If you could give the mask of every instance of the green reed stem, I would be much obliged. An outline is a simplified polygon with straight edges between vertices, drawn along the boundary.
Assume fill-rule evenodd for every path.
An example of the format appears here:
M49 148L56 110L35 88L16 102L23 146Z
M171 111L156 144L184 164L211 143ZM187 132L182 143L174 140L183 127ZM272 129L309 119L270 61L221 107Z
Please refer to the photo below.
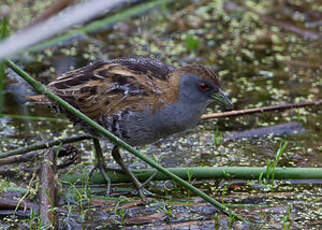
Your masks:
M196 180L205 179L241 179L248 180L257 179L259 175L266 172L266 167L195 167L191 168L167 168L170 172L185 180L189 179L189 171L191 175L190 180L198 179ZM275 176L275 180L305 179L309 180L314 179L322 179L322 168L275 168L274 171ZM112 183L116 183L131 182L130 177L122 173L111 171L106 171ZM155 170L153 169L138 169L132 171L139 180L143 181L147 180L150 176L154 174ZM101 184L106 183L104 179L100 173L94 173L88 182L91 184ZM81 176L76 173L74 174L70 174L62 176L62 180L71 183L75 183L81 179ZM171 179L169 176L158 172L153 178L154 181L159 180L167 180ZM270 169L270 174L274 173Z

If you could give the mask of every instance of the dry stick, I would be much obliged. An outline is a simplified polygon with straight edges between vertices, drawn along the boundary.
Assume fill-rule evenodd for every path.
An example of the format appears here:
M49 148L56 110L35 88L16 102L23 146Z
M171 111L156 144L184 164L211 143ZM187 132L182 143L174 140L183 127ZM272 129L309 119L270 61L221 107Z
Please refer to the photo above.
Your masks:
M8 157L22 154L36 150L43 149L58 145L63 144L71 143L84 140L86 139L90 139L93 138L87 135L78 135L80 136L77 136L51 141L46 142L48 141L38 143L24 147L10 151L2 153L0 153L0 159ZM1 166L1 162L0 164Z
M315 101L308 102L304 102L293 104L284 104L273 106L269 106L258 108L248 109L242 110L238 110L220 113L217 113L205 114L201 116L201 119L220 118L226 117L230 117L243 115L256 113L269 111L276 110L282 110L294 108L304 107L313 106L317 106L321 105L322 101L322 100L317 100Z
M16 206L17 206L18 202L17 200L14 200L6 198L0 198L0 209L15 210ZM21 206L18 208L24 210L28 209L32 209L38 212L39 206L33 203L27 201L23 201Z
M12 156L1 159L0 160L0 166L11 164L37 160L39 157L43 155L43 151L33 151L35 152L26 153L19 155ZM60 169L66 167L75 162L75 161L79 155L79 153L77 149L71 146L61 146L63 147L59 149L59 152L58 157L69 156L71 157L68 159L60 165L58 165L58 169ZM3 174L0 169L0 175L4 175ZM47 146L43 148L45 149L49 148ZM56 144L59 145L64 142L62 141L63 142Z
M33 160L43 154L42 152L36 151L34 152L28 153L20 155L12 156L1 159L0 160L0 166L11 164L24 162Z
M54 150L48 150L44 156L44 159L41 164L41 169L40 180L41 182L39 198L40 196L40 214L42 222L41 224L44 229L49 228L56 225L54 224L55 218L54 213L55 191L55 185L56 163L56 155Z

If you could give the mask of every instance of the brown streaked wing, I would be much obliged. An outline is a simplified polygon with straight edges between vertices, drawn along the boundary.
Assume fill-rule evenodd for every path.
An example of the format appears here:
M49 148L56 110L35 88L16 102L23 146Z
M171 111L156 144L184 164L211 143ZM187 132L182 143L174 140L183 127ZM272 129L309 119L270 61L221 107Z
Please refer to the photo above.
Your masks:
M148 59L137 61L125 59L117 59L109 61L96 63L64 74L47 86L68 102L90 117L96 119L103 115L111 115L123 110L131 105L131 110L141 110L145 106L149 104L152 106L161 106L159 99L155 104L155 97L162 94L164 89L168 89L168 74L172 69L159 62L153 66L155 68L150 68L151 63L146 65Z

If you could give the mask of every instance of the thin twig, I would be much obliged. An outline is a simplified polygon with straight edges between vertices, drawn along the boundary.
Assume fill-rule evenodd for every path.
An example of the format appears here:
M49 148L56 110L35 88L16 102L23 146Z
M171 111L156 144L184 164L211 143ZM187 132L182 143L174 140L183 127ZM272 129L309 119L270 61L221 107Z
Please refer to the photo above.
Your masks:
M205 114L201 116L201 119L220 118L229 117L239 116L249 114L258 113L276 110L284 110L294 108L306 107L311 106L317 106L321 105L322 101L322 100L317 100L315 101L308 102L304 102L293 104L284 104L272 106L269 106L257 108L248 109L231 111L228 112L218 113Z
M77 136L51 141L46 142L48 141L38 143L24 147L10 151L2 153L0 153L0 159L8 157L22 154L30 152L36 150L48 148L54 146L58 146L56 145L71 143L84 140L86 139L90 139L93 137L86 135L80 135L78 136Z

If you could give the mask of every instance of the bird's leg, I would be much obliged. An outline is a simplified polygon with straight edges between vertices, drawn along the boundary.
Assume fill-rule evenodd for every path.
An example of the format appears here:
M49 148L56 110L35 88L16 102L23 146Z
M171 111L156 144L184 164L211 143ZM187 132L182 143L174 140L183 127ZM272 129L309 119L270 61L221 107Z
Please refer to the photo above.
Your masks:
M108 169L105 164L105 163L101 147L98 139L97 138L93 138L94 145L95 151L96 164L94 168L91 171L89 175L89 177L91 177L93 172L98 168L100 172L106 181L107 183L107 192L105 193L109 194L110 192L111 185L111 181L109 177L106 172Z
M120 166L124 172L125 173L130 176L130 177L132 181L135 185L138 190L139 194L139 195L144 202L145 198L143 190L145 190L140 182L130 170L125 164L122 158L121 157L119 150L119 146L114 146L114 147L112 151L112 155L114 159Z

